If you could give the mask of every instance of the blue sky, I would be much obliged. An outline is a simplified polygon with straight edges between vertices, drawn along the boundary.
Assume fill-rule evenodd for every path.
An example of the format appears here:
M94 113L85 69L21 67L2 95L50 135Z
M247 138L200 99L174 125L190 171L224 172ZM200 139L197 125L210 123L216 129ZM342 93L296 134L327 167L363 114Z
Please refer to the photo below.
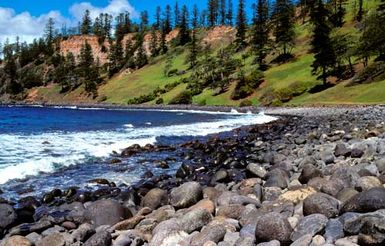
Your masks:
M4 42L5 38L9 38L12 42L18 35L21 39L29 42L43 34L45 24L50 16L56 20L58 26L65 24L69 26L73 25L79 21L86 9L90 10L92 16L96 16L101 12L107 12L113 15L122 12L129 11L133 17L138 17L140 12L144 10L148 10L151 18L153 16L157 5L163 7L167 4L174 5L176 0L160 0L156 1L152 0L54 0L50 1L44 0L35 0L31 1L21 0L0 0L0 42ZM179 5L187 4L190 9L196 3L200 9L206 8L207 0L178 0ZM246 0L247 4L247 8L250 14L251 5L255 0ZM234 10L236 10L237 0L233 0Z

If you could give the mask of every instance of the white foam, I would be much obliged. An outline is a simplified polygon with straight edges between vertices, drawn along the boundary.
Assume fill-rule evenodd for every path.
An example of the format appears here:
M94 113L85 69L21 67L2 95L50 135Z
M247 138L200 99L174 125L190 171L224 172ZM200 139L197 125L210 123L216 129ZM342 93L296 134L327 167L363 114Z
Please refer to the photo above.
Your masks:
M157 137L164 136L202 136L231 130L242 126L254 124L261 124L275 120L276 118L262 114L236 114L233 112L228 118L209 122L204 122L158 127L148 127L152 122L146 122L147 127L133 128L132 124L126 124L123 129L112 131L65 132L55 132L32 135L10 134L0 134L0 185L8 181L14 179L20 179L30 175L37 175L41 172L53 172L59 167L64 167L83 163L90 158L103 158L108 156L114 151L119 152L123 149L134 144L138 144L143 146L147 144L154 144Z

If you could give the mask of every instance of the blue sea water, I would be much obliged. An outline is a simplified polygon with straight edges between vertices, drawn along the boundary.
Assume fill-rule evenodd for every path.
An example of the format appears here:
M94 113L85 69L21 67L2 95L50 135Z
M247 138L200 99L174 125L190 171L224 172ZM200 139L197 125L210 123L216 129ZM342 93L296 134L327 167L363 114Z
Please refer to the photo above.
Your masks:
M223 132L246 125L264 123L275 119L261 114L241 114L235 111L230 113L187 111L138 110L64 107L37 107L15 106L0 106L0 189L4 192L3 196L9 199L29 195L35 195L43 193L55 187L63 188L76 185L80 186L88 180L94 178L105 178L118 183L130 184L139 180L144 171L161 172L154 165L155 160L167 157L167 153L152 153L142 156L125 159L122 164L116 165L109 164L108 160L114 152L120 153L121 150L134 144L142 145L159 143L166 144L171 144L194 137ZM175 170L180 164L177 160L171 167L169 171Z

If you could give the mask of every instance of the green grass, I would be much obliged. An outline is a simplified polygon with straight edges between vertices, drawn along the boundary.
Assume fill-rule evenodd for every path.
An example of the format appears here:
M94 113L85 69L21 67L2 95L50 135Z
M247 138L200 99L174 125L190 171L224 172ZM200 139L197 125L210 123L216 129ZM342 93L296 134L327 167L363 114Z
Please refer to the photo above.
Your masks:
M150 93L158 87L163 87L167 84L172 83L188 75L188 74L181 76L168 77L164 75L164 68L166 63L166 59L162 59L153 65L149 65L130 74L118 75L113 78L99 89L99 95L108 97L107 98L106 102L111 103L126 104L129 99ZM182 53L174 58L172 68L180 70L187 70L187 65L185 64L186 54Z

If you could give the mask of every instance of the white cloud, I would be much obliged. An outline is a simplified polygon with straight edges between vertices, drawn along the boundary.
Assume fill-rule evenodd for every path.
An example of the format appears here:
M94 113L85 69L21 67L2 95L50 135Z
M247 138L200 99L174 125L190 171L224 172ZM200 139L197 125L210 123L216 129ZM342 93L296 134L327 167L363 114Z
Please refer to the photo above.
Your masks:
M87 9L90 11L90 15L92 19L96 18L100 13L108 13L114 16L116 16L120 13L125 12L129 12L132 18L137 18L139 15L133 6L126 0L111 0L109 4L105 7L97 7L88 2L83 2L74 4L70 9L71 14L76 20L80 21L82 18L84 13Z
M63 25L71 26L74 25L81 20L85 10L89 10L93 19L101 13L108 13L114 16L122 12L129 12L133 18L137 18L138 14L134 7L126 0L111 0L107 6L103 7L97 7L88 2L84 2L76 3L69 8L70 18L66 18L58 11L51 11L48 13L37 16L33 16L28 12L16 13L13 9L0 7L0 42L4 43L7 37L11 42L15 41L17 35L23 41L31 42L35 38L41 37L43 35L45 26L49 18L51 17L55 19L56 26L59 28Z

